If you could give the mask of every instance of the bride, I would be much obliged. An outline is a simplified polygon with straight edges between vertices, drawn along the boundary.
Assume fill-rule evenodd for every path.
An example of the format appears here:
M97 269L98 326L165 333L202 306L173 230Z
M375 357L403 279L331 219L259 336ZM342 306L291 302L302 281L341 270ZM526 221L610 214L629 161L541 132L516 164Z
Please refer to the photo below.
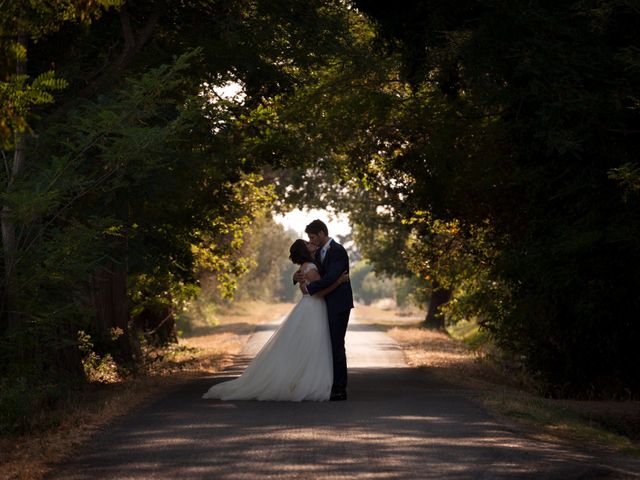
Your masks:
M212 386L202 397L206 399L236 400L317 401L329 400L333 378L332 356L326 307L323 297L348 280L348 274L344 273L332 286L312 296L305 294L245 370L239 378ZM313 254L318 247L299 238L290 247L290 260L300 266L300 271L305 274L305 284L321 279L313 259Z

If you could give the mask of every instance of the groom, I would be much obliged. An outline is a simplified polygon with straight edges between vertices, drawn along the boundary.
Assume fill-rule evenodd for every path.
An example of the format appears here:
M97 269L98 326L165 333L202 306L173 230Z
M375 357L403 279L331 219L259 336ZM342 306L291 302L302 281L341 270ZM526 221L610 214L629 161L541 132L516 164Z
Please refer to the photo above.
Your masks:
M344 340L349 319L350 311L353 307L353 296L350 282L345 282L325 297L332 349L333 363L333 382L330 399L332 401L339 401L347 399L346 389L347 385L347 366ZM349 261L347 252L343 247L328 236L328 227L320 220L315 220L304 228L311 242L318 247L315 253L315 261L319 268L321 279L307 285L308 294L312 295L332 285L342 273L349 270ZM305 279L303 273L297 272L294 276L294 282L301 282Z

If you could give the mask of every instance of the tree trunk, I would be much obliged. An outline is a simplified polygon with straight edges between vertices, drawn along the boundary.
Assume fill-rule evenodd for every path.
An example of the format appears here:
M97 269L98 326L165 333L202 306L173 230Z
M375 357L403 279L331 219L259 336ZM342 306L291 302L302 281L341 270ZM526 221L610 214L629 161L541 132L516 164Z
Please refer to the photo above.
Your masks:
M133 319L133 324L137 331L141 331L152 345L159 346L164 346L173 343L177 343L177 337L175 325L175 318L173 310L168 305L157 305L152 307L145 307L142 312Z
M444 330L445 328L443 316L438 314L440 306L448 302L451 297L451 290L440 288L437 282L434 282L434 286L431 295L428 306L428 311L425 319L422 325L426 328L436 330Z
M54 358L55 368L58 372L63 372L67 375L71 375L75 379L85 379L85 374L82 362L82 356L76 344L71 344L58 349ZM78 337L78 329L76 325L70 324L63 324L56 331L58 338L69 339L73 341Z
M115 357L119 363L133 364L135 360L134 350L128 326L128 311L126 286L127 272L125 263L118 264L112 261L96 271L93 277L93 287L92 302L95 313L95 326L100 333L107 338L113 337L116 328L119 335L116 340L118 347Z
M12 212L10 206L5 203L0 213L0 227L2 235L2 243L4 259L5 288L4 293L3 309L5 314L6 324L9 329L18 326L19 321L15 306L14 276L17 257L17 250L16 227L12 218ZM5 192L10 193L16 180L23 169L25 161L24 136L23 132L14 132L14 151L13 162L9 169L9 176ZM25 75L27 71L27 61L26 57L16 62L16 75ZM18 36L18 42L26 51L28 38L25 32L20 32Z
M2 306L2 318L3 326L10 329L17 326L18 322L17 315L15 311L15 295L13 277L13 273L16 256L16 244L15 227L11 217L11 208L5 204L2 209L0 215L4 264L4 286Z

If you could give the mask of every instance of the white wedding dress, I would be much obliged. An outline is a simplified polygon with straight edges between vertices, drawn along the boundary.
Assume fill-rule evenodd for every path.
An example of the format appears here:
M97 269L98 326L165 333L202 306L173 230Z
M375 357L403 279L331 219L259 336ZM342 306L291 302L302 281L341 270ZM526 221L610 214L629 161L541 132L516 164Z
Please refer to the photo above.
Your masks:
M329 399L333 378L332 354L325 301L305 294L300 301L292 310L242 374L239 378L212 386L202 397L206 399L237 400L311 401L324 401ZM314 264L309 263L304 266L303 273L317 268Z

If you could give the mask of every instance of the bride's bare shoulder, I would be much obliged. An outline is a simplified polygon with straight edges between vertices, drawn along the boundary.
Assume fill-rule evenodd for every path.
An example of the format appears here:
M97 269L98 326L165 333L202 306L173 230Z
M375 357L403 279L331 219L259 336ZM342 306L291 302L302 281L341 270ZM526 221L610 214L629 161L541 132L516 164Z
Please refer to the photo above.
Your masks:
M314 262L305 262L301 265L300 269L303 271L306 271L314 269L318 269L317 268Z
M301 271L306 275L315 275L311 272L317 272L318 270L317 266L312 262L305 262L301 267Z

